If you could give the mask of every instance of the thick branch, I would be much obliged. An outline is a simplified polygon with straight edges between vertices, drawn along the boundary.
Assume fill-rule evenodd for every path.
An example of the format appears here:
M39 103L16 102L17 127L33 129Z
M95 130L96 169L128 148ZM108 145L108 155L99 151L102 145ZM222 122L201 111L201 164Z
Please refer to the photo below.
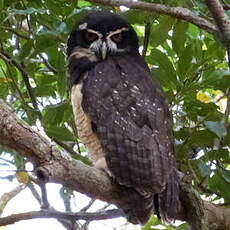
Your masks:
M45 138L33 130L26 124L18 118L4 102L0 100L0 144L16 150L29 159L36 166L40 166L37 168L38 176L48 178L49 182L56 182L70 187L93 198L113 203L122 208L126 208L126 203L124 199L121 199L122 193L122 187L118 185L105 173L93 167L91 167L71 158L67 155L62 153L56 148ZM218 206L213 207L214 205L205 201L201 201L200 205L206 207L208 223L211 227L214 219L216 228L209 228L215 230L223 230L230 229L230 220L229 209ZM194 201L199 203L195 196L194 199L187 195L191 193L191 191L187 192L181 185L182 192L180 197L184 207L183 213L179 213L175 218L187 221L192 224L196 221L189 216L193 209L196 213L195 218L200 215L195 209L197 208L193 205ZM198 228L193 228L196 230L202 230Z
M210 22L203 18L198 16L193 12L190 10L186 8L180 7L172 7L161 4L150 3L146 2L137 1L135 2L131 0L88 0L89 2L103 4L113 6L120 6L122 5L133 9L137 9L150 11L171 16L180 19L184 20L193 24L211 33L216 34L218 31L216 27Z
M224 44L230 45L230 21L225 13L224 9L222 5L219 1L220 0L206 0L206 4L208 5L209 9L210 10L217 25L221 33L221 34Z

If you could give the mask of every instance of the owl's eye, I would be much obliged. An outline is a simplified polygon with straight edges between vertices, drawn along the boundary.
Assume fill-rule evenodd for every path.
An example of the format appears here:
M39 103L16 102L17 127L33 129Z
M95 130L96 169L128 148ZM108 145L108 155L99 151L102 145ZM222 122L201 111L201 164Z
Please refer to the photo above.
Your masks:
M117 33L111 36L111 38L114 42L118 43L122 41L123 37L122 32L118 33Z
M86 31L85 35L85 39L89 42L92 42L98 39L98 35L95 33Z

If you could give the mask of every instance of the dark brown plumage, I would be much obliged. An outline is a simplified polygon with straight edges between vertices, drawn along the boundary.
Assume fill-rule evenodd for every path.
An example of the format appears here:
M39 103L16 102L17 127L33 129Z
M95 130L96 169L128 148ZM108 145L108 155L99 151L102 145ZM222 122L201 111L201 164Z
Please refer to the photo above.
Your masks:
M120 185L124 186L124 198L129 204L129 210L125 210L131 222L145 224L151 215L155 207L155 211L168 221L179 208L179 200L178 195L179 191L174 152L174 144L172 126L172 119L164 96L160 88L152 78L149 69L138 52L138 40L133 28L117 15L103 12L97 12L89 15L80 22L70 36L68 44L69 68L72 90L72 102L80 137L93 156L97 166L101 167L101 163L104 157L106 164L101 168L105 168L109 173ZM81 44L81 39L92 40L87 47L86 42ZM109 24L111 18L114 25ZM84 35L85 31L92 34Z

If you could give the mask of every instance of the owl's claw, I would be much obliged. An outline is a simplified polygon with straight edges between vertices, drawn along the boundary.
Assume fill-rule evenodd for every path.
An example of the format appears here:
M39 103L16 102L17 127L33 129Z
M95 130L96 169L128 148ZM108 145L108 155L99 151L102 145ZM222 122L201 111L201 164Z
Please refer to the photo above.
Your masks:
M111 177L112 177L112 175L109 169L108 168L105 158L106 157L102 157L98 159L94 164L95 167L99 169L104 171L105 172Z

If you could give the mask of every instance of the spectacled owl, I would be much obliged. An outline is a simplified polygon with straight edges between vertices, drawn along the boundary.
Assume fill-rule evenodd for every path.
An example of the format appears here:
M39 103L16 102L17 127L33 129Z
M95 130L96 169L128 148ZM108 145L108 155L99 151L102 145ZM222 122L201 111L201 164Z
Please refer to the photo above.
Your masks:
M166 220L170 219L179 206L179 189L174 152L174 141L172 127L172 120L167 103L161 89L153 78L147 65L139 52L138 37L132 26L117 14L101 11L96 11L88 14L77 24L70 34L67 45L68 68L71 91L71 98L74 115L79 137L86 147L96 167L106 170L115 181L127 190L124 196L130 206L126 211L129 221L135 224L145 224L154 212Z

